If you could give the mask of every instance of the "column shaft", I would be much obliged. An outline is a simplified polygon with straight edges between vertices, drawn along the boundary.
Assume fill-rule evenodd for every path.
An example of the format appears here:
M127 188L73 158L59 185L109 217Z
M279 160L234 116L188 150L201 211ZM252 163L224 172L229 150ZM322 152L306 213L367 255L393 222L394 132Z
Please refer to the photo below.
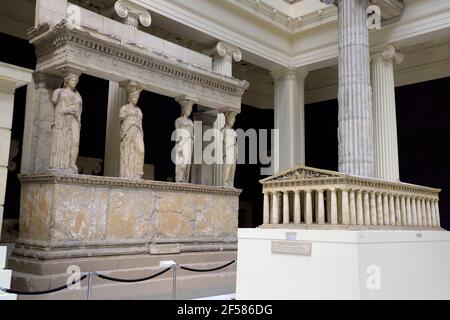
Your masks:
M301 204L300 191L295 191L294 194L294 224L301 224Z
M374 177L373 123L372 94L370 75L369 42L367 23L367 11L368 0L340 0L338 12L339 28L339 114L338 118L339 126L338 132L339 148L339 171L346 173L369 177Z
M289 216L290 212L289 203L289 192L287 191L286 190L283 194L283 224L289 224Z
M265 194L264 192L264 200L263 217L263 223L266 224L270 224L270 193L266 192Z
M275 170L281 171L286 170L300 164L305 164L305 140L304 117L304 85L307 72L294 69L287 69L280 72L272 72L275 83L275 99L274 103L275 115L275 129L279 130L279 141L273 141L276 145L274 149L279 151L278 157L279 163L275 165Z

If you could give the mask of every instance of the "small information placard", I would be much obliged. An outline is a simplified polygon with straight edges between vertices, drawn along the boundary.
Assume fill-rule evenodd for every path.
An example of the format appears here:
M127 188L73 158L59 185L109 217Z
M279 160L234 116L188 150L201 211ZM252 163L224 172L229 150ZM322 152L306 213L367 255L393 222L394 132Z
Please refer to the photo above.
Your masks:
M284 254L298 255L305 256L311 256L312 247L310 242L292 241L272 241L271 244L271 253Z

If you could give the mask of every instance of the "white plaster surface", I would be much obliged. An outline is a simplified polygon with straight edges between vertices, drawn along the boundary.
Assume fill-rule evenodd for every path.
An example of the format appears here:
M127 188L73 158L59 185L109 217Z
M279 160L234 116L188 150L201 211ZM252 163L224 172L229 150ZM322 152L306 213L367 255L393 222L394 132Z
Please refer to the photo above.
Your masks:
M7 247L2 246L1 248L0 246L0 270L4 269L6 265L6 261Z
M239 229L238 236L237 289L236 299L405 299L450 299L450 233L445 231L345 231L278 229ZM296 241L303 241L311 243L311 256L306 256L271 253L271 241L276 240L285 240L287 232L296 234Z

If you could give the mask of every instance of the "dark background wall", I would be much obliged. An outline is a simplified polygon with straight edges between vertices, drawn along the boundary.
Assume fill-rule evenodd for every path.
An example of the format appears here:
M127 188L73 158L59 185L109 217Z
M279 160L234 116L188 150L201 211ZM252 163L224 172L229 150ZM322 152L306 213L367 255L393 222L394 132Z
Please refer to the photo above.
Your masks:
M450 77L442 79L396 88L400 168L402 181L434 187L443 189L440 205L442 226L450 230L450 154L449 150L450 130L448 123L450 119L449 97ZM173 179L175 169L170 157L173 144L171 137L175 119L179 116L180 109L174 99L148 92L143 92L139 103L144 115L143 121L146 147L146 163L155 164L155 179L165 181ZM337 117L338 107L337 100L331 100L305 106L306 129L306 165L337 171L338 160L337 135ZM108 88L108 82L88 75L82 75L78 88L83 98L82 130L80 140L80 155L87 157L104 158ZM260 226L262 220L262 195L259 180L263 178L260 174L261 164L237 165L235 183L237 188L243 189L240 199L241 203L240 227ZM12 139L20 141L19 154L14 160L17 164L17 170L8 173L8 178L4 218L18 218L19 212L20 184L17 178L20 168L21 151L26 97L26 87L16 90L12 135ZM0 33L0 61L34 69L35 65L34 48L25 41ZM247 129L273 129L273 110L263 110L243 105L241 114L237 117L236 128Z

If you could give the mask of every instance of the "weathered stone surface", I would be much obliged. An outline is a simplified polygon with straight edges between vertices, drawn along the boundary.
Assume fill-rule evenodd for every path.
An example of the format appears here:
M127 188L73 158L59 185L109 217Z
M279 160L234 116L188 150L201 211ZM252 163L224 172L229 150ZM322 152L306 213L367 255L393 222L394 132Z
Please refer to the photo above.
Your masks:
M22 176L22 196L20 224L20 232L15 254L46 259L60 257L96 255L151 253L150 244L157 240L161 242L188 244L183 250L204 250L195 247L199 241L205 246L221 249L222 242L229 244L236 238L238 218L238 189L146 181L123 180L118 178L72 175L51 174Z

